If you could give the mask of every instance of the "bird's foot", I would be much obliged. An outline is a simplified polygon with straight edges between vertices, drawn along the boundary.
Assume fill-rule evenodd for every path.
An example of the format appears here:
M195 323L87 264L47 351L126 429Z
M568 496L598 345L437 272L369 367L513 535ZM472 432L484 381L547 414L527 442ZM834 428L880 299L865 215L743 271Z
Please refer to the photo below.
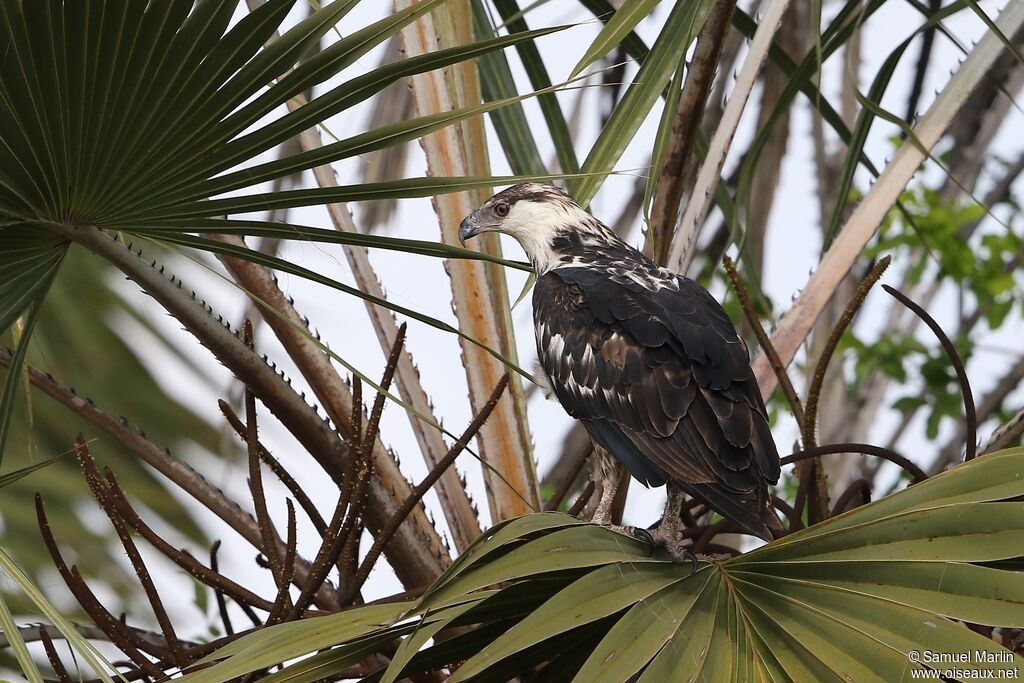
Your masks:
M650 545L649 556L653 556L654 552L660 548L664 550L674 564L690 563L692 569L691 574L697 572L699 560L710 561L712 557L694 554L691 549L691 544L684 541L678 533L673 534L664 532L660 527L648 528L614 525L601 525L612 530L642 541Z
M692 552L689 545L678 544L674 546L665 546L667 552L671 560L675 564L689 563L691 566L690 576L698 571L698 559L707 559Z
M624 532L646 543L650 546L650 551L649 555L653 555L654 550L658 547L658 541L649 529L638 527L625 527Z
M698 559L708 559L694 554L691 550L691 544L685 543L678 532L674 533L664 531L660 525L650 529L634 527L622 527L623 532L645 542L650 545L650 555L653 555L655 550L659 548L664 549L672 562L677 564L690 563L692 568L691 574L696 572L698 568Z

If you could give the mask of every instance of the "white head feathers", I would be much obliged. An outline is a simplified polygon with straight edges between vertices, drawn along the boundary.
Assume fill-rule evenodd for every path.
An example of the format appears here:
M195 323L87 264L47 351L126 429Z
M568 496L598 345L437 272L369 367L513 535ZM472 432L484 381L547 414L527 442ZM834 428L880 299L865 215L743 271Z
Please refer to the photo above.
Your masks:
M564 191L554 186L537 183L527 183L514 186L495 195L464 220L460 227L460 237L464 240L485 232L502 232L518 240L533 265L538 276L557 266L574 260L576 250L588 246L625 246L610 230L582 208Z

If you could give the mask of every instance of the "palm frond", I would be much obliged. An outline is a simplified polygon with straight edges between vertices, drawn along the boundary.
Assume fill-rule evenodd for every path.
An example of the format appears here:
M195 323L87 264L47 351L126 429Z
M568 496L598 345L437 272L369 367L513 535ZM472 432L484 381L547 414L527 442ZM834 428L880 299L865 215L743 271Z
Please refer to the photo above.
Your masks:
M185 679L212 683L332 644L338 648L292 666L300 678L316 664L319 676L336 672L352 649L388 635L404 639L388 667L364 680L392 681L460 660L448 680L511 679L537 667L565 681L619 683L631 680L755 680L766 673L774 680L898 680L929 663L913 661L920 651L991 653L990 662L979 656L964 668L1024 670L1024 660L956 621L1005 627L1024 624L1021 587L1014 572L997 562L1016 557L1024 526L1021 504L1011 501L1024 493L1024 483L1014 475L1024 463L1024 450L1015 449L979 458L902 491L739 556L702 561L695 573L689 564L673 564L630 537L555 512L530 515L495 526L463 554L415 604L372 607L352 613L345 639L313 638L316 622L272 629L232 644L217 655L224 660ZM476 641L464 636L429 641L443 630L477 623ZM342 634L340 624L315 631Z

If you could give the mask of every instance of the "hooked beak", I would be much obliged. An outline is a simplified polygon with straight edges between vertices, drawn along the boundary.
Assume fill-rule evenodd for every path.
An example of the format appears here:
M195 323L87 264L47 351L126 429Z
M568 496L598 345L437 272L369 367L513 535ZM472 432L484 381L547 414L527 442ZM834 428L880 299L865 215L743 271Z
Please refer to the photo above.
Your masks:
M459 232L460 241L465 245L465 241L485 232L492 232L498 229L498 224L481 216L481 209L477 209L468 216L461 222Z

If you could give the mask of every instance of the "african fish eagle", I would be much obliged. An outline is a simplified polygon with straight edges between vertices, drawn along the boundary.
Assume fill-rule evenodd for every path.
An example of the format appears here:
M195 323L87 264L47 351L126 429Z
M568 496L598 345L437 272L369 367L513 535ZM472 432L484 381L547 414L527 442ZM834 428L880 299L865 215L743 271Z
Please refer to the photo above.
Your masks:
M486 232L502 232L518 240L533 266L537 279L532 298L538 358L549 390L571 416L581 421L595 445L598 476L604 476L604 487L593 521L608 525L617 480L615 460L646 486L668 485L668 501L662 522L651 532L638 533L678 556L681 505L687 493L738 524L744 531L771 541L771 530L781 528L770 504L768 485L779 481L780 461L769 427L765 406L750 365L747 349L721 305L699 283L660 266L629 245L556 186L526 182L500 192L466 217L459 228L462 241Z

